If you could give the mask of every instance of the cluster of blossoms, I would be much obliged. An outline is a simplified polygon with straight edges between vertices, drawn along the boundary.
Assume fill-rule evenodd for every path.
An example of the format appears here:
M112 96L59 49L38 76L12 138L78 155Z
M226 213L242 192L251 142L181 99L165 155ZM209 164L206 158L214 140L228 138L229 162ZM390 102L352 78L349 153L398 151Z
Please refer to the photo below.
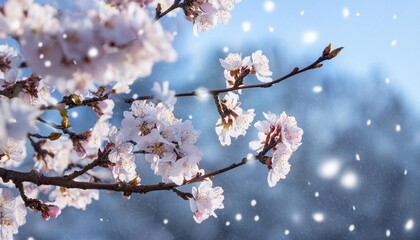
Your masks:
M231 137L235 137L244 136L246 132L254 118L254 109L249 109L245 111L240 107L239 97L240 96L234 93L230 92L225 95L224 99L220 101L223 116L217 121L215 130L218 136L219 136L219 140L222 146L229 146L231 143Z
M184 10L187 20L194 22L194 30L193 28L194 35L198 36L198 31L207 31L218 24L225 24L229 21L231 16L230 12L234 7L238 3L242 0L198 0L196 1L190 1L190 4L185 7Z
M272 113L264 113L265 120L256 122L255 126L258 130L258 140L250 142L249 147L253 150L260 152L269 145L275 145L271 149L273 156L267 160L266 164L268 167L269 171L267 180L270 187L274 187L280 179L285 179L290 170L289 160L293 152L297 150L301 143L303 132L301 128L297 127L297 123L294 117L288 117L284 111L280 116Z
M26 216L27 212L23 201L21 197L14 198L12 191L6 188L0 188L0 230L1 228L0 235L0 239L9 240L13 239L13 234L18 233L18 227L26 223Z
M173 106L164 105L174 101L167 101L155 103L144 101L134 101L131 107L131 111L125 111L121 126L120 132L129 139L135 143L139 151L145 154L145 158L151 165L151 167L157 175L161 176L163 182L173 182L180 185L186 180L188 181L200 173L198 164L202 157L202 153L196 145L199 134L193 127L191 121L183 121L174 117L173 112Z
M0 37L10 35L17 37L21 44L21 50L25 57L28 65L35 73L44 78L47 83L57 89L62 93L79 93L86 94L90 91L94 91L100 85L104 86L110 85L118 92L129 92L129 87L137 78L149 76L154 63L161 61L174 61L177 57L171 43L173 37L168 33L164 31L160 23L153 23L146 10L137 3L129 2L125 8L119 8L99 0L70 2L66 3L71 6L71 11L64 9L59 10L51 5L43 5L30 0L24 1L5 1L3 11L0 15Z
M218 104L218 109L221 117L216 124L216 132L219 137L220 143L224 146L229 146L231 143L231 137L235 137L244 136L255 116L254 109L244 110L240 108L239 95L229 91ZM262 55L262 51L256 51L250 56L242 58L241 54L231 53L224 59L220 59L220 63L224 69L224 75L226 79L226 84L228 88L233 87L235 88L243 85L243 81L246 76L250 74L256 74L257 79L262 82L268 82L273 81L271 77L272 73L269 68L268 59L265 55ZM241 94L241 89L237 91Z
M255 74L258 80L262 82L268 82L272 81L272 73L268 65L269 61L267 57L263 55L261 50L259 50L253 53L252 53L251 57L249 56L242 58L241 54L234 53L230 53L225 59L220 59L220 63L224 69L224 75L226 79L226 83L227 87L237 87L243 85L243 78L249 74Z
M35 129L36 119L41 112L18 98L13 98L11 99L0 97L0 166L11 166L18 167L22 161L26 156L25 142L27 133Z

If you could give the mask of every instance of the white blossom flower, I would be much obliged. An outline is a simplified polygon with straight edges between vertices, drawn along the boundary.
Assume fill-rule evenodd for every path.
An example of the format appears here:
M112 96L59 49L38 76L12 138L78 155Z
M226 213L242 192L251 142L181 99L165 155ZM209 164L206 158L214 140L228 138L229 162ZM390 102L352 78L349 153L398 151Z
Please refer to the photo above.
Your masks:
M45 140L45 141L42 145L42 149L48 151L44 158L41 159L40 156L34 156L35 166L39 171L46 172L53 171L61 175L70 163L76 163L79 158L76 153L74 149L73 142L66 136L62 136L58 139L53 141L49 140Z
M27 12L29 8L33 3L33 0L20 0L18 1L5 1L4 6L4 14L5 12L4 20L6 24L5 28L2 28L0 31L3 31L0 35L9 35L10 33L21 34L22 34L23 30L23 26L22 26L25 20L25 12Z
M289 147L284 144L278 144L271 160L271 166L269 166L269 171L267 179L269 187L274 187L280 179L285 179L290 170L290 165L288 161L290 158L293 152L292 151Z
M107 114L101 115L93 127L87 135L87 136L86 140L79 141L78 143L81 147L76 147L75 149L78 154L80 158L82 158L86 156L96 156L98 149L102 146L103 142L107 139L110 128L109 118L111 118L111 116Z
M252 55L252 63L253 69L255 72L257 79L262 82L271 82L272 80L271 75L272 77L272 72L270 71L268 63L270 63L269 62L268 58L264 55L262 55L262 51L261 50L254 52Z
M53 204L56 205L61 209L62 209L68 206L75 207L75 208L85 210L88 205L94 200L99 200L99 190L85 190L73 188L56 187L50 194L49 197L50 201L53 201ZM88 181L87 177L80 176L74 180L78 181Z
M242 59L242 56L239 54L235 54L231 53L224 59L219 59L220 62L223 68L225 68L224 73L225 78L227 87L234 87L235 85L239 86L243 85L241 83L239 84L236 82L243 73L243 72L247 70L249 71L251 66L251 60L249 56L246 57ZM241 90L238 90L238 93L241 93Z
M157 126L159 122L158 115L159 114L158 110L153 103L149 103L146 101L134 101L131 107L131 111L123 111L124 118L121 123L121 128L120 132L124 135L127 140L135 141L138 145L142 145L142 141L147 138L151 131Z
M273 138L278 141L287 145L293 150L291 151L296 151L301 144L303 132L301 128L297 127L297 123L294 117L288 117L284 111L280 116L269 112L270 113L264 113L264 115L267 120L265 121L260 121L256 122L254 126L258 129L258 136L259 140L254 141L250 142L249 146L253 150L261 151L267 141ZM268 139L267 134L269 137Z
M18 234L18 227L26 223L26 216L27 212L22 199L20 197L14 198L12 191L6 188L0 188L0 229L1 227L0 235L0 239L11 240L13 239L13 234Z
M30 89L22 89L22 90L19 94L19 98L21 99L28 104L35 106L38 105L47 105L50 100L51 96L50 87L46 84L44 80L40 79L34 83L30 82ZM24 79L24 81L28 81L28 79Z
M223 98L223 103L230 112L225 116L217 121L215 130L219 138L220 143L224 146L229 146L231 143L231 137L235 137L244 136L246 132L254 118L254 109L250 109L245 111L240 107L239 99L239 95L230 92Z
M0 98L0 146L5 144L5 140L10 137L18 141L26 138L27 133L35 129L36 120L41 111L27 104L18 98L6 99L8 98Z
M157 82L156 81L153 85L153 87L151 90L153 97L156 102L161 102L165 105L169 107L174 106L177 100L175 96L175 91L169 89L169 83L168 81L164 81L162 84L162 86Z
M111 118L113 114L113 110L115 105L114 101L110 99L106 99L97 103L95 106L96 107L95 111L101 116L101 120L107 120Z
M0 45L0 89L2 89L4 84L6 83L11 84L15 82L17 78L20 62L21 64L21 58L17 51L13 48L7 45Z
M109 133L109 140L113 145L109 154L108 157L111 162L115 163L123 159L127 159L132 157L133 153L133 144L128 142L125 142L125 138L123 134L121 134L115 126L111 126Z
M218 24L224 24L229 21L231 16L230 12L233 8L235 4L240 1L226 0L210 0L208 1L198 1L187 9L185 9L187 19L194 22L193 29L193 34L198 37L198 31L207 31L211 28Z
M245 61L245 59L249 59L249 57L246 57L243 61L241 54L231 53L229 53L227 57L224 59L219 59L220 62L222 67L226 69L224 70L231 71L240 69Z
M189 199L191 211L194 213L193 217L196 222L199 223L211 216L217 217L214 211L217 209L223 209L224 207L223 202L224 198L223 193L223 188L219 187L212 188L212 181L208 180L201 182L198 188L193 187L192 192L193 198Z
M170 151L160 159L153 164L152 163L152 168L154 167L156 175L162 176L162 182L173 182L178 185L182 185L185 180L190 180L198 174L200 170L198 164L202 157L202 154L198 147L194 145L190 145L186 144L179 148L172 150L177 153L172 155Z
M109 160L114 164L111 166L114 179L117 179L124 182L131 182L136 181L136 183L140 183L140 179L136 172L136 167L135 158L133 152L133 144L131 143L125 142L124 136L119 132L116 127L111 127L109 134L109 139L112 144L111 150L108 156Z
M22 160L26 158L26 150L25 141L21 140L15 140L12 138L8 138L4 146L0 146L0 166L11 167L17 167L21 165L22 161Z
M135 183L135 185L139 185L141 180L136 171L136 165L134 156L129 157L131 158L127 158L121 159L112 166L112 171L114 179L124 182L131 183Z
M271 150L274 156L265 163L269 170L267 179L269 187L274 187L280 179L285 179L290 170L289 160L293 152L296 151L301 144L303 130L297 127L297 123L294 117L288 117L284 111L280 116L270 113L264 113L266 120L256 122L254 126L258 129L258 140L252 141L248 144L250 148L259 152L268 144L275 143L274 147Z

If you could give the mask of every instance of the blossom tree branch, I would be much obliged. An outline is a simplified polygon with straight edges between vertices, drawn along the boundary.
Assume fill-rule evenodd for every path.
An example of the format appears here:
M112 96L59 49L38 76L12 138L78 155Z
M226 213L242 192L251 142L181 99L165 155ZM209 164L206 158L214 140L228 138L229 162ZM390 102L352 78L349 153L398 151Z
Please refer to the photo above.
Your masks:
M301 73L311 70L317 69L323 66L321 63L325 61L330 60L337 56L343 48L343 46L332 51L325 55L325 49L321 56L315 61L305 67L301 69L296 67L288 73L270 82L258 84L250 85L234 86L234 87L212 90L207 91L209 94L215 96L219 95L219 94L243 89L264 88L268 88L273 86L283 81ZM140 96L135 98L117 99L113 99L117 101L122 100L127 103L131 103L137 100L148 100L153 98L153 96ZM198 96L196 91L188 92L176 94L175 97L185 97ZM242 80L247 75L241 77ZM326 48L331 47L329 44Z

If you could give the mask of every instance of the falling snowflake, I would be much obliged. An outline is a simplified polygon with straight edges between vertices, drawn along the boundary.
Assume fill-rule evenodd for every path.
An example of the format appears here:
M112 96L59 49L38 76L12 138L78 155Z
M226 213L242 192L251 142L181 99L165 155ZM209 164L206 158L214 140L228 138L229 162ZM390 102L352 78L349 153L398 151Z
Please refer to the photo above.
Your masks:
M338 160L334 159L331 159L321 164L321 165L318 172L321 177L329 179L330 178L334 178L339 172L341 168L341 164Z
M78 112L76 111L72 111L71 113L71 117L74 118L74 119L78 117Z
M314 86L312 90L314 93L319 93L323 91L323 90L322 86Z
M342 9L342 14L344 18L348 18L350 14L350 12L349 8L346 7Z
M249 32L251 30L252 26L250 22L248 21L246 21L242 23L242 31L245 32Z
M406 223L404 229L405 227L406 232L407 231L413 230L412 229L414 225L414 221L413 219L409 219Z
M395 130L397 133L401 131L401 125L400 124L396 124L395 126Z
M344 174L343 175L340 180L341 185L345 188L348 189L352 189L356 188L358 184L358 180L357 175L353 172L348 172Z
M305 32L302 37L302 42L305 44L312 44L316 42L318 38L318 34L317 32L313 30L308 30L310 31Z
M267 12L272 12L274 10L275 6L274 2L270 0L266 1L264 3L264 10Z
M396 46L397 44L397 40L392 40L391 42L391 46Z
M324 214L321 212L317 212L313 213L312 217L315 222L323 222L324 220Z

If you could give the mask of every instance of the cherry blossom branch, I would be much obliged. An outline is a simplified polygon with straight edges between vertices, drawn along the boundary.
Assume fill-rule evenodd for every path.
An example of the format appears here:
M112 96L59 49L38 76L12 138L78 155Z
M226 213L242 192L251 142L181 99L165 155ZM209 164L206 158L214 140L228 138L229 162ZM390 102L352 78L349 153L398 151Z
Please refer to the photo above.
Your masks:
M29 172L23 172L2 168L0 168L0 177L5 182L11 181L15 183L30 182L38 185L47 185L58 186L68 188L88 189L105 190L128 193L139 193L141 194L154 191L170 190L176 192L179 196L181 192L178 189L174 190L178 185L174 183L161 183L153 185L141 185L135 186L128 183L121 182L113 184L90 182L80 182L73 179L74 176L79 176L91 168L91 165L87 165L84 169L88 169L86 171L82 170L66 176L56 177L45 176L36 170L33 170ZM248 162L248 158L243 158L240 162L232 164L226 167L204 175L198 175L189 181L185 181L181 186L197 182L200 182L206 179L211 178L244 165ZM254 158L259 159L262 152Z
M191 193L187 193L179 190L180 189L174 188L171 190L174 192L180 197L185 200L187 200L193 197Z
M258 84L250 85L240 85L243 83L243 79L251 73L248 71L244 71L235 82L235 86L228 88L209 90L208 94L215 96L219 95L219 94L243 89L264 88L268 88L273 86L287 79L304 72L322 67L322 62L333 59L339 54L343 47L338 48L331 51L331 44L329 44L324 50L321 56L315 61L303 68L296 67L288 73L270 82ZM137 100L146 100L153 99L153 96L149 95L145 96L141 96L134 98L109 98L112 92L112 91L107 92L109 93L99 95L92 98L82 100L78 101L74 95L68 96L62 99L59 104L64 104L66 109L69 109L81 106L86 106L93 107L93 105L104 100L110 99L116 101L123 101L127 103L131 103ZM198 96L197 91L187 92L175 94L175 97L185 97ZM63 107L55 106L42 106L40 110L61 110ZM52 127L58 128L58 124ZM184 3L177 3L178 5L182 5Z
M101 166L106 167L109 163L108 155L110 151L109 148L105 148L105 150L104 151L98 150L98 157L93 161L82 168L81 170L75 171L68 175L65 175L64 178L70 179L74 179L84 174L88 171L96 167L97 166Z
M327 49L332 47L330 43L324 50L322 55L318 59L307 66L301 69L296 67L291 71L285 75L280 77L276 79L271 82L251 85L247 85L235 86L233 87L214 90L209 90L208 93L214 96L224 93L243 89L262 88L268 88L273 86L287 79L304 72L311 70L320 68L324 65L320 64L325 61L330 60L337 56L343 48L343 47L338 48L331 51ZM154 96L140 96L136 98L118 99L113 99L117 101L121 100L127 103L131 103L137 100L145 100L152 99ZM199 96L195 91L191 92L181 93L175 95L175 97L182 97ZM244 77L250 74L241 75L242 81Z
M22 181L14 181L16 188L18 188L21 197L24 202L25 206L30 208L31 209L36 212L41 212L42 217L44 220L48 220L51 217L55 218L61 213L61 209L57 206L43 203L41 200L29 198L25 195L23 183Z
M61 130L63 133L67 134L72 137L75 136L77 136L77 134L68 129L69 128L61 125L54 124L56 123L49 122L39 117L38 116L37 120L56 129L59 130Z

